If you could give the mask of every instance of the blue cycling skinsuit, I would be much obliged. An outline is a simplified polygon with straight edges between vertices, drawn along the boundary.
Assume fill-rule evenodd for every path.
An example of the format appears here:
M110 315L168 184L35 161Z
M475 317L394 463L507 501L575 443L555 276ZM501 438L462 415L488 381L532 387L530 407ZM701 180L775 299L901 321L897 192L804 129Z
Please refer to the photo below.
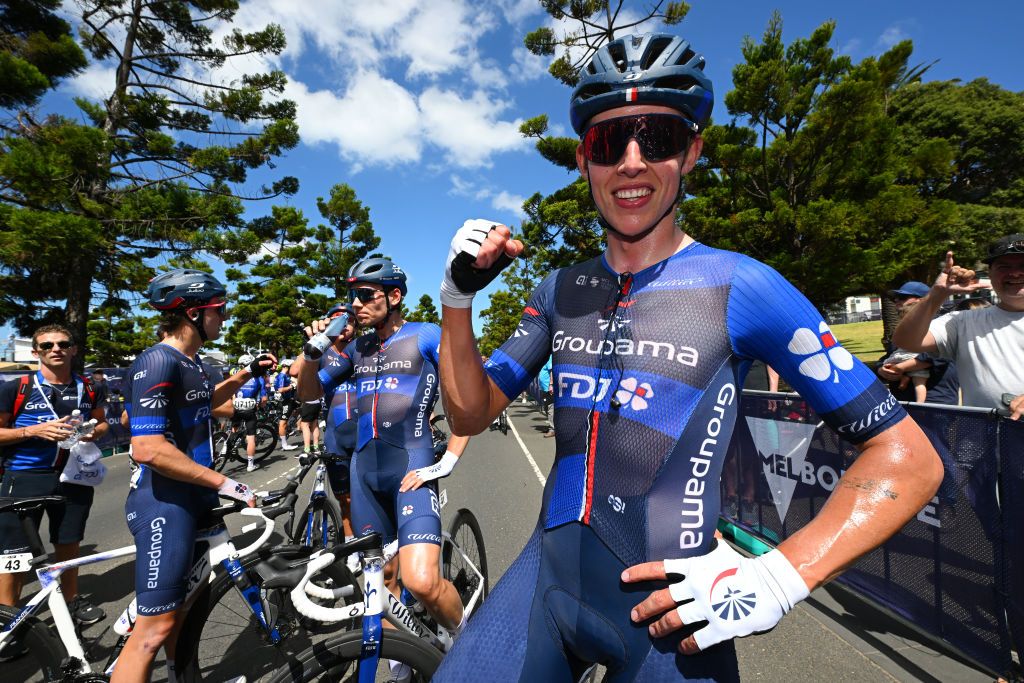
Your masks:
M721 470L738 411L743 380L753 358L773 366L841 436L854 443L863 442L904 418L906 412L864 366L840 346L815 308L777 272L748 257L692 243L671 257L635 274L616 274L602 257L554 272L536 290L524 312L517 333L490 357L486 370L507 397L517 397L552 354L556 439L556 459L546 484L537 530L442 664L434 681L574 681L590 662L608 666L608 681L738 680L738 670L731 640L692 657L680 655L677 644L688 632L657 640L630 620L630 609L665 582L625 585L618 580L623 569L641 562L704 555L710 550L720 507Z
M406 322L395 334L382 342L376 333L366 334L351 342L340 355L338 366L326 365L321 369L320 378L325 391L332 391L350 377L355 385L358 412L356 450L350 467L353 529L358 536L377 530L383 535L386 543L398 538L400 546L424 542L440 545L441 530L436 481L429 482L417 490L398 493L401 480L408 471L435 464L429 419L438 394L438 350L441 329L435 324Z
M209 488L168 478L143 465L134 473L125 507L127 522L136 544L135 582L139 614L149 616L171 611L179 607L185 597L187 574L193 558L195 534L204 514L218 504L217 492ZM131 388L130 428L133 437L160 435L198 464L209 467L212 461L211 426L211 400L214 383L197 359L190 359L168 344L158 343L139 355L130 368Z
M82 541L94 494L93 487L60 482L59 477L66 463L68 451L58 448L57 443L38 438L32 438L4 447L0 459L0 470L4 474L0 483L0 497L26 497L48 495L65 496L65 503L46 507L51 543L68 544ZM19 378L0 384L0 413L14 414L20 390L25 392L11 428L22 428L69 416L77 408L86 420L92 411L106 404L106 387L95 387L83 377L73 375L73 381L66 385L50 385L39 371L29 376L24 388ZM16 513L0 513L0 554L29 552L29 543ZM42 510L37 510L32 516L37 529L41 521Z
M321 382L325 387L324 400L328 408L324 437L324 444L327 453L335 457L326 464L328 476L333 492L338 495L347 494L350 490L350 466L352 454L355 447L357 427L357 398L355 384L348 380L337 385L332 382L324 368L337 367L341 364L342 354L330 346L321 358L319 375Z

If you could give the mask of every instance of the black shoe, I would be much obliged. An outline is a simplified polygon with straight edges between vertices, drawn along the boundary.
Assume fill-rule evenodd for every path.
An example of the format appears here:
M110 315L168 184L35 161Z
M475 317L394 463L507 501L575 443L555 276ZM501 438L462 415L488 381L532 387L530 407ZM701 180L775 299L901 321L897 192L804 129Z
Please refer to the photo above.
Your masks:
M69 610L74 620L81 626L86 626L94 624L104 619L106 615L102 609L94 605L81 595L77 595L68 606Z

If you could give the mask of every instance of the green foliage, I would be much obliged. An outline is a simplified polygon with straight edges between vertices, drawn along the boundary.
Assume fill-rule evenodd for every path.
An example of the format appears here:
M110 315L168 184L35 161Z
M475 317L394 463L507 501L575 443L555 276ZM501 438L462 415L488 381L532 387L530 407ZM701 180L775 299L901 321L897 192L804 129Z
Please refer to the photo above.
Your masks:
M60 6L60 0L7 0L0 9L0 75L0 108L31 107L49 89L55 87L60 79L73 75L86 66L85 55L71 37L69 25L54 13Z
M423 294L420 298L416 308L405 318L412 322L426 322L440 325L441 321L440 316L430 294Z
M381 239L376 236L370 217L369 208L364 206L351 187L345 183L332 186L329 199L317 198L317 206L322 215L332 227L318 226L314 234L310 275L333 290L334 297L339 300L347 297L348 291L347 275L352 266L369 256L371 252L379 246Z
M213 40L216 29L233 21L237 0L170 1L140 4L126 0L85 0L67 8L79 13L81 45L95 58L114 66L109 98L101 102L76 100L90 125L53 117L39 123L26 115L0 139L0 211L5 219L0 225L0 315L24 332L45 320L60 320L83 338L97 297L118 298L122 292L143 290L153 259L208 251L231 263L241 263L262 244L259 235L241 220L243 199L271 197L298 190L295 178L280 178L250 197L237 190L249 173L298 144L293 102L279 98L285 82L282 72L242 73L232 82L216 81L208 69L229 65L239 57L278 55L284 48L284 32L275 25L249 33L234 30L220 45ZM47 14L59 4L50 0L8 2L0 21L8 65L13 58L29 59L51 83L85 64L69 46L67 25ZM25 103L38 96L21 86L24 95L5 95ZM37 36L40 32L54 43L48 49ZM27 17L50 28L31 26Z
M231 312L232 322L225 340L225 348L229 355L239 355L250 348L268 350L280 357L295 356L305 339L300 329L311 320L321 318L332 301L316 291L317 281L309 275L311 256L307 243L314 233L301 211L292 207L273 206L270 216L254 220L249 227L251 234L265 240L262 256L245 273L241 268L228 270L228 279L236 283L237 293Z

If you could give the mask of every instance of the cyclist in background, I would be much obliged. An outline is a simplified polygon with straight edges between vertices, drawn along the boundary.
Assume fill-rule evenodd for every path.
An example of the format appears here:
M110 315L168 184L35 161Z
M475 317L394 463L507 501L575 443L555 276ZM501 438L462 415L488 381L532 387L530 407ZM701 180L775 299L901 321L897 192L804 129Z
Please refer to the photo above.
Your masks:
M111 679L113 683L139 683L148 680L155 655L162 646L167 654L169 680L176 680L173 669L174 645L185 614L182 608L198 520L218 503L218 494L255 505L250 487L211 470L211 408L229 402L237 390L251 378L261 378L277 361L269 354L262 355L217 386L199 360L198 353L203 343L218 338L226 315L226 288L210 274L193 269L176 269L152 278L147 291L148 302L160 312L161 341L140 354L129 369L131 405L130 414L133 456L140 466L132 476L125 508L127 522L136 544L135 583L138 614L136 624L118 660Z
M444 628L458 632L465 622L460 598L453 585L440 576L441 525L436 480L451 473L469 440L465 437L453 437L439 463L435 461L429 418L438 394L438 346L441 330L436 324L407 322L401 317L401 302L407 293L406 274L387 258L370 258L355 265L347 275L353 298L353 310L359 325L372 330L350 342L338 356L338 364L321 367L298 358L298 398L307 402L351 379L356 386L358 417L355 453L350 467L353 528L357 535L380 531L386 544L398 538L401 576L403 584ZM325 330L329 321L321 319L306 329L308 337ZM395 666L394 678L402 680L409 674ZM392 568L386 570L390 589L395 590Z
M246 437L247 472L252 472L258 468L254 461L256 446L257 422L257 411L259 407L267 402L267 389L264 377L252 376L244 382L235 393L233 399L234 413L233 428L237 428L239 424L244 428ZM248 367L256 358L250 354L244 354L237 360L240 368Z
M446 405L453 432L477 434L522 391L552 354L556 455L547 483L537 530L435 674L434 681L574 681L591 662L608 667L607 681L738 680L733 638L770 629L801 599L901 528L930 499L942 478L942 465L922 431L867 369L840 346L815 308L778 273L751 258L699 244L675 224L683 177L698 163L714 97L702 57L685 41L668 34L627 35L603 45L584 69L569 106L572 125L582 139L575 154L605 230L607 248L600 257L551 273L533 293L515 335L493 353L487 368L480 363L472 326L472 297L523 251L507 227L480 220L468 221L453 239L441 290L444 320L440 358ZM742 381L753 358L768 362L813 406L823 420L862 450L812 522L765 555L747 559L713 538L720 507L720 472L737 414Z
M297 403L295 399L295 384L294 379L289 372L293 361L287 358L282 360L277 374L274 381L274 389L280 400L280 414L278 426L281 449L287 451L295 450L299 447L288 443L288 421L291 414L297 407Z

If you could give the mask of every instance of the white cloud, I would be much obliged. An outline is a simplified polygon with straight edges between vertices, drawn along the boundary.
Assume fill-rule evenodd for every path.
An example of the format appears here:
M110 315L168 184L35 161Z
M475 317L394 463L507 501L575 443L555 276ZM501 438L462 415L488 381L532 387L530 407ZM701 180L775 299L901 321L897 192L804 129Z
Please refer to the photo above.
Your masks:
M532 15L541 13L541 9L537 0L497 0L496 4L503 14L506 21L511 24L515 25Z
M113 91L116 80L116 72L114 68L104 63L94 63L89 64L84 71L77 76L64 82L63 87L75 94L94 100L106 100Z
M518 83L527 82L547 76L551 58L535 55L527 50L524 46L518 46L512 50L513 63L509 69L511 78Z
M348 90L341 96L326 90L313 92L300 82L290 81L285 94L297 102L300 135L307 144L335 144L344 158L366 165L390 165L418 160L421 155L420 114L413 96L399 84L374 72L363 72L354 77Z
M482 91L476 91L466 100L458 92L430 87L419 98L420 109L423 115L424 133L432 143L444 149L449 162L460 167L475 167L491 165L490 159L493 154L529 148L529 142L520 135L518 127L522 120L502 121L497 118L506 105Z
M477 187L475 183L460 176L453 174L449 177L452 186L448 193L454 196L471 198L477 201L486 201L496 210L512 214L521 219L526 215L522 208L526 198L503 190L497 191L490 187L484 186Z
M860 39L854 38L849 40L838 50L838 54L843 55L852 56L859 51L861 44Z
M512 194L505 191L501 191L491 199L492 206L497 209L514 213L517 217L522 218L526 216L522 206L527 198L521 196Z
M893 25L886 28L878 38L875 44L879 47L886 50L892 47L898 43L909 38L909 35L898 25Z

